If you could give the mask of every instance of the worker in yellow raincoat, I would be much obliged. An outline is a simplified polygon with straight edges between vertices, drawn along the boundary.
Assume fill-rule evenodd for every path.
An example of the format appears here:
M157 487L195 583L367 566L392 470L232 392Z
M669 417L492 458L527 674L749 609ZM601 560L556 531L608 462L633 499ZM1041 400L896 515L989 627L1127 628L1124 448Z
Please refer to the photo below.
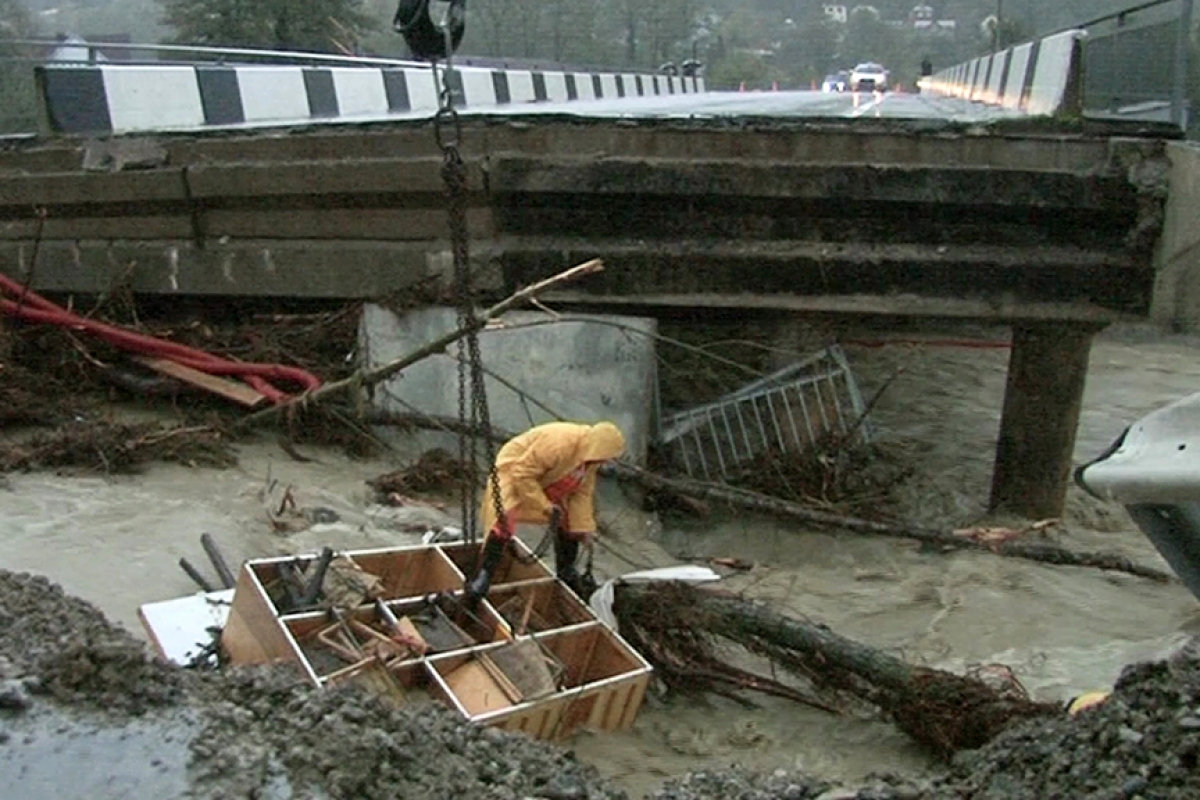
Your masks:
M555 531L555 556L557 576L579 594L580 584L575 565L581 543L595 534L594 494L598 469L603 463L619 457L625 450L624 436L613 423L601 422L593 425L556 422L536 426L506 443L497 455L495 464L502 516L497 514L495 499L496 486L490 482L484 495L480 518L486 534L481 565L477 574L468 586L468 594L474 602L487 595L492 577L519 523L551 524Z

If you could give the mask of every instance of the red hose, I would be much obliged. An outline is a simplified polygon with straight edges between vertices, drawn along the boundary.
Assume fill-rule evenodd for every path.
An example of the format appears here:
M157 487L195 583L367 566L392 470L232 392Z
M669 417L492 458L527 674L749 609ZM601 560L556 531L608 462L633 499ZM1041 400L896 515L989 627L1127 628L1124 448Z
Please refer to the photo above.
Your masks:
M124 351L165 359L216 376L240 378L275 405L290 399L290 395L273 385L271 381L290 383L304 391L311 391L321 387L321 380L305 370L284 365L245 363L227 360L198 349L141 334L119 327L81 317L54 304L33 292L27 292L18 283L0 274L0 291L18 299L14 300L0 298L0 312L28 322L52 325L88 333Z

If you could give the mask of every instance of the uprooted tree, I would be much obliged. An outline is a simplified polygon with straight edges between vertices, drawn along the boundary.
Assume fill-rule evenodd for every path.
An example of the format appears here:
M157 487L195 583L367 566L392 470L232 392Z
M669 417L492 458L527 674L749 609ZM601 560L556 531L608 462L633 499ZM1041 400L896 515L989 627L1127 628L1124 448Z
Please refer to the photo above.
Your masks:
M1057 705L1033 702L1014 684L999 689L980 679L918 666L839 635L821 625L788 617L763 604L674 582L618 586L615 607L622 635L652 662L666 685L678 690L747 688L781 694L778 682L731 665L721 654L721 645L735 644L770 661L821 690L852 695L877 707L905 733L943 759L960 750L980 748L1016 720L1059 713ZM822 702L804 699L807 704L828 708Z

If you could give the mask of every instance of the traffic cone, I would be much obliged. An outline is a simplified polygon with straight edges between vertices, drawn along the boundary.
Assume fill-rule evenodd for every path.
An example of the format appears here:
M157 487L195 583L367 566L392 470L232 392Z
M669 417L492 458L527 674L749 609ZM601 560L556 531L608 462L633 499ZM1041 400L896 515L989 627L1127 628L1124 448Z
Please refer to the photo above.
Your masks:
M746 84L743 80L740 85L739 92L745 93L746 89Z
M772 91L777 92L778 90L778 83L773 81L772 86Z

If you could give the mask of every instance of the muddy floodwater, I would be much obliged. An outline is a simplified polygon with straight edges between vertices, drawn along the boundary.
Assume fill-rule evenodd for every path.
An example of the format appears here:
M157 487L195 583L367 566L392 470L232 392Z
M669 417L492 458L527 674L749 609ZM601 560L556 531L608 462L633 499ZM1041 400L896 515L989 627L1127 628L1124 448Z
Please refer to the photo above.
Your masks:
M687 558L734 557L756 562L755 570L729 577L725 585L921 663L958 670L980 663L1008 664L1033 695L1050 701L1111 684L1124 664L1166 653L1200 630L1200 605L1181 587L1092 570L1057 568L974 553L932 554L904 542L807 531L759 517L729 515L659 524L610 487L603 492L602 516L614 530L597 565L606 576ZM354 461L334 452L313 452L314 463L298 463L266 440L240 448L241 465L225 472L156 465L141 476L114 478L14 474L0 491L0 568L46 574L140 636L137 606L195 591L176 563L183 556L208 569L198 538L212 532L232 560L323 547L367 547L416 543L422 530L450 522L455 509L415 509L389 514L371 508L365 481L415 453L409 450L379 461ZM686 770L734 764L766 769L803 769L828 778L854 780L876 770L919 774L930 766L906 737L878 720L840 718L772 699L755 698L753 708L726 701L651 697L633 731L616 735L576 737L569 746L636 796ZM1008 357L1006 349L906 344L847 348L867 396L903 366L903 371L881 399L873 418L878 438L917 466L917 471L894 492L894 510L920 522L950 527L983 519ZM1093 351L1076 461L1098 455L1131 421L1169 401L1200 390L1198 343L1125 328L1103 335ZM1164 565L1120 509L1102 505L1072 489L1065 526L1055 534L1067 546L1116 551L1147 563ZM302 506L332 510L338 521L293 534L272 529L267 510L289 484Z

